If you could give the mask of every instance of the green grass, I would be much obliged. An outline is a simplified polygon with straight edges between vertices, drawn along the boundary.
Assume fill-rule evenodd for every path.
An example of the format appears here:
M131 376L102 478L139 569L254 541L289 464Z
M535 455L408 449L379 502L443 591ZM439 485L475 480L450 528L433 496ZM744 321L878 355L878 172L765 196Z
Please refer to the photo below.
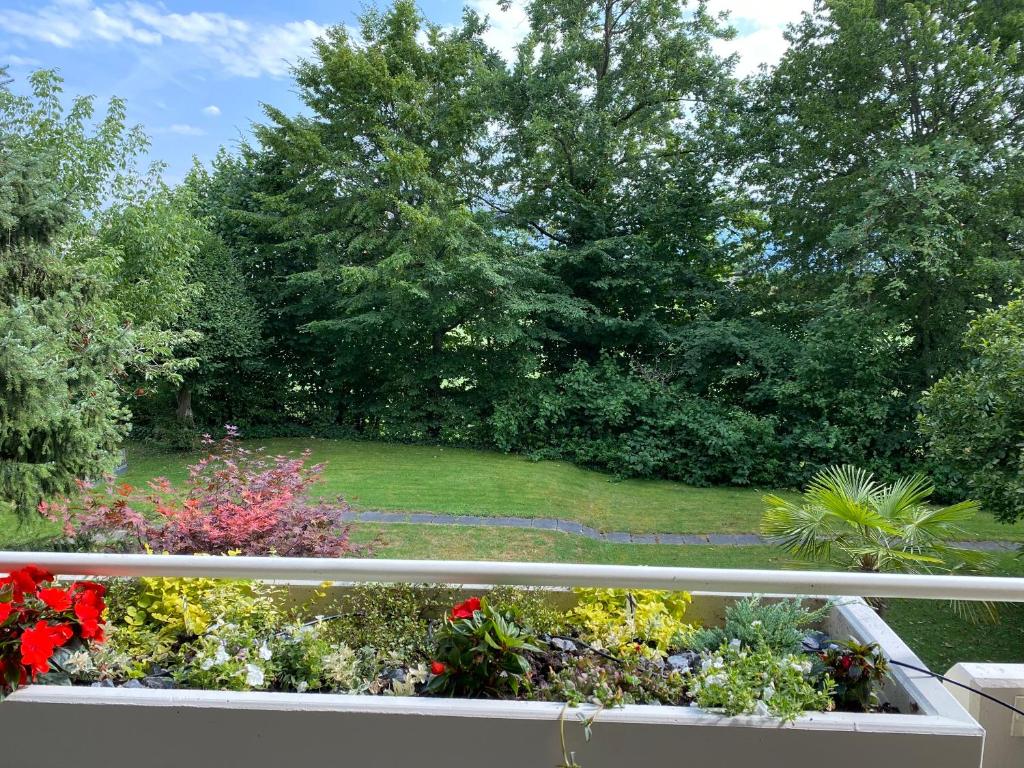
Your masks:
M641 533L742 533L757 532L763 507L761 497L767 488L699 488L673 482L654 480L620 480L562 462L535 462L520 456L453 448L315 439L280 439L255 442L278 454L312 448L314 460L328 462L319 492L326 496L343 495L354 508L495 516L554 517L578 521L602 530ZM124 479L136 485L161 474L172 480L183 480L189 457L153 451L134 444L129 450L129 469ZM1024 541L1024 522L1011 526L1000 524L984 513L966 527L966 538ZM782 491L780 495L797 498L793 491Z
M376 542L375 557L429 559L435 558L513 560L731 568L782 568L787 562L773 548L765 547L670 546L614 544L588 540L562 533L448 526L396 524L365 524L354 525L353 538L362 542ZM892 600L885 619L931 669L942 673L958 661L1024 663L1024 604L1000 606L998 623L994 625L977 625L953 615L948 602L921 600ZM998 557L997 574L1024 577L1024 561L1009 555Z

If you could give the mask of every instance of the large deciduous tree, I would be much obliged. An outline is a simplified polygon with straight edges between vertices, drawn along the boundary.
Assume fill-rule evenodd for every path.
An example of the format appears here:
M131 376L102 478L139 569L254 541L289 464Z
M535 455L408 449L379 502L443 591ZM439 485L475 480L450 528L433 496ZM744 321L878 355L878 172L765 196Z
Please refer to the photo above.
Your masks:
M727 64L714 54L712 42L724 33L700 3L690 9L675 0L536 0L529 5L530 32L522 44L505 92L503 141L494 188L482 198L512 224L531 232L543 248L545 266L585 308L584 313L550 319L557 336L547 346L547 364L563 371L579 359L594 364L604 352L656 355L671 340L673 329L693 315L697 295L727 273L719 237L724 211L716 195L721 164L705 129L730 96Z
M1004 300L1011 285L1021 279L1022 142L1024 138L1024 83L1018 63L1020 40L1000 38L1009 28L972 0L919 0L915 2L863 0L822 0L788 34L791 45L777 67L753 79L747 179L767 218L768 248L761 262L780 285L805 298L842 289L860 312L876 313L907 330L912 342L895 367L901 371L897 384L912 398L963 358L958 342L973 312Z
M248 152L256 206L240 214L250 227L244 238L253 245L251 263L276 313L275 352L285 361L300 351L303 359L288 369L290 385L334 409L334 423L399 438L471 438L497 390L514 382L523 357L533 346L530 318L534 305L552 300L528 250L512 238L497 236L491 212L472 207L472 191L481 185L479 158L487 152L490 89L495 88L504 65L482 42L483 21L468 11L460 25L448 30L426 23L411 1L401 0L384 13L370 12L363 16L359 43L343 27L334 28L315 44L313 58L296 67L296 80L309 115L290 116L268 107L269 122L255 129L261 147Z

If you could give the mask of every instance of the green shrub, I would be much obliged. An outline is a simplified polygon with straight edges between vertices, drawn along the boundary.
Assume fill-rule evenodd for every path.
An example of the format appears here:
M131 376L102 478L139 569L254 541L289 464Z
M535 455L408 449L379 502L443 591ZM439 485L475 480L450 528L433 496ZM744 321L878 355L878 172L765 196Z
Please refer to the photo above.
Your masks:
M833 685L827 676L817 687L811 680L812 664L806 657L789 654L779 656L762 643L757 649L741 649L739 642L732 642L703 657L701 671L691 676L689 692L699 707L711 710L720 710L729 716L746 715L770 715L790 722L807 710L826 711L832 708L831 694Z
M964 338L964 343L972 357L967 369L949 375L934 384L923 398L919 426L928 443L931 458L942 468L946 493L953 495L968 493L981 501L983 506L1002 520L1010 522L1024 517L1024 345L1024 300L1015 300L974 320Z
M131 677L142 677L152 665L164 666L177 657L182 646L225 626L239 627L242 634L267 636L282 619L283 615L278 605L279 590L257 581L221 580L198 578L155 578L117 579L112 582L107 597L107 618L117 628L110 639L109 663L123 666Z
M635 654L617 663L593 654L572 658L568 664L556 671L551 672L548 679L534 689L537 699L564 702L573 706L588 703L611 707L629 704L648 704L676 706L684 704L688 682L686 676L677 670L667 669L651 660Z
M826 616L832 607L828 604L816 610L806 609L800 599L789 599L772 602L763 602L759 596L753 596L737 601L727 607L724 627L701 628L695 635L692 646L698 650L712 651L733 640L738 640L744 647L757 649L765 648L776 653L797 653L801 648L802 640L807 630Z
M353 588L338 607L337 634L339 640L352 648L370 647L395 659L424 659L427 655L430 620L441 616L452 601L453 591L431 586L364 584Z

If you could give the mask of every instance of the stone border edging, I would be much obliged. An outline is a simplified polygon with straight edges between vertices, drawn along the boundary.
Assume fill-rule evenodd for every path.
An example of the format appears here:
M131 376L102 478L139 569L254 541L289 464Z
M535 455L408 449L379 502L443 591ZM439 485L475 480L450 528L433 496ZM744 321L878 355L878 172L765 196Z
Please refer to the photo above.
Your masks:
M770 544L761 535L749 533L731 534L716 533L704 534L672 534L668 533L642 534L615 531L607 532L584 525L578 522L556 518L537 518L402 512L389 512L377 510L361 511L350 511L342 514L342 519L347 522L395 523L429 525L456 525L553 531L582 536L590 540L623 544L659 544L680 546L687 545L754 546ZM1011 551L1019 547L1021 543L1005 541L961 541L952 544L967 549L991 552Z

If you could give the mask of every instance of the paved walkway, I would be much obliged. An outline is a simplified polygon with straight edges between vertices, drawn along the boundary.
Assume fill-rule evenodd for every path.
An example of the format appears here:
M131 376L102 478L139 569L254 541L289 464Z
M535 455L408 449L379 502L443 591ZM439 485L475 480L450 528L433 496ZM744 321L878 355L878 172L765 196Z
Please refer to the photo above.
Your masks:
M523 517L463 515L426 513L385 512L372 510L360 512L350 511L342 516L347 522L397 523L431 525L458 525L555 531L582 536L592 540L615 543L685 545L752 546L769 544L764 538L757 534L724 534L720 533L700 534L640 534L625 532L603 531L572 521L555 518L527 518ZM957 546L974 550L996 552L1013 550L1020 546L1018 542L996 541L966 541L953 543Z

